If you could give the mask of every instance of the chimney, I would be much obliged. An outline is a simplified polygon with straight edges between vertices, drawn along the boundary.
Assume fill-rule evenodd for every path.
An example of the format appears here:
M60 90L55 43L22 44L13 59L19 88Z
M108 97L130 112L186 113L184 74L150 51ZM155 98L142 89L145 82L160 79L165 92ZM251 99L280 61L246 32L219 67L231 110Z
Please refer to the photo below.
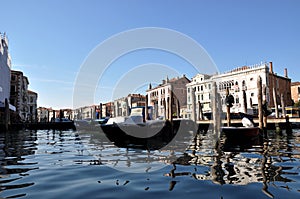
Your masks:
M286 67L284 70L284 77L287 78L288 78L288 72Z
M273 67L272 62L269 62L270 66L270 73L274 74L273 73Z

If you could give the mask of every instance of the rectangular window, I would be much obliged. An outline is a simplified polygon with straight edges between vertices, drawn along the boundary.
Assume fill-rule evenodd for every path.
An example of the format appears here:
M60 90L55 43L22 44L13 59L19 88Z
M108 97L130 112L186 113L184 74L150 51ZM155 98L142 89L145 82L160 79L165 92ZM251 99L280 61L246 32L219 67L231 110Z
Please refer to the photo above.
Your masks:
M16 80L16 76L14 75L12 75L11 80L14 81Z
M16 91L16 86L15 85L11 85L11 86L10 90L11 88L10 92L12 93L15 93Z

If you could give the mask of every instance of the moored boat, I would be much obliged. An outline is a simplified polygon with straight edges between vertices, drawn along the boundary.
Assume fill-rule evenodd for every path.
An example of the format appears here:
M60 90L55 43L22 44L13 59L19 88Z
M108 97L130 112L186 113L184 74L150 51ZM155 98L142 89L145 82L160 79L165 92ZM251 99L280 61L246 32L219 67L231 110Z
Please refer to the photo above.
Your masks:
M249 119L245 117L242 119L243 127L231 127L233 126L226 127L222 127L221 130L226 136L227 138L242 139L248 139L248 138L260 136L261 132L259 127L255 127L252 121Z
M127 148L137 148L150 150L154 150L161 149L173 140L179 133L191 131L195 131L196 127L194 122L190 120L174 120L171 122L168 120L151 120L144 123L133 123L129 122L113 123L112 124L108 122L107 124L101 126L102 131L105 133L106 137L118 147Z
M259 136L260 134L260 129L257 127L222 127L221 129L224 134L228 137L252 137Z

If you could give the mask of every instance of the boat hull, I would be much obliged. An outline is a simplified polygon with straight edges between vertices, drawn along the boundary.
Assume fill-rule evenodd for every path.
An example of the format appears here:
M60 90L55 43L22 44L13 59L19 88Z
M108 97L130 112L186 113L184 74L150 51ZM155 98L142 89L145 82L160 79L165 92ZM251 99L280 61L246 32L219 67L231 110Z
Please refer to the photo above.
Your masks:
M222 127L222 132L227 136L225 137L234 138L244 138L255 137L260 135L260 129L257 127Z
M224 142L222 147L223 151L230 152L241 152L249 150L262 145L262 135L260 129L257 127L224 127L223 126L222 131L225 135L225 142Z
M182 131L187 131L191 130L195 131L195 124L191 121L187 120L183 122L179 120L171 122L169 121L161 121L155 122L148 124L116 124L118 123L102 125L101 128L105 134L107 138L117 146L124 148L137 148L151 150L156 150L162 148L172 141L177 134L179 129Z

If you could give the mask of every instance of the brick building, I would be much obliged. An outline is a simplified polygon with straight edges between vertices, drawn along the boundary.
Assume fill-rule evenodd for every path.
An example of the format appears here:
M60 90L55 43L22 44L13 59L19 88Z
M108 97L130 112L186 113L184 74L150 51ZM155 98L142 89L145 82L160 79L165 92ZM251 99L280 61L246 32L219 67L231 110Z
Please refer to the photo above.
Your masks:
M153 118L163 117L166 118L168 114L168 109L170 100L169 99L171 91L173 91L173 95L174 99L172 101L175 103L172 106L173 113L170 114L174 116L179 116L180 112L182 112L183 107L186 107L187 103L187 91L186 84L190 83L190 80L184 75L181 77L177 77L170 79L166 78L166 80L163 80L162 83L157 86L153 88L152 87L150 83L149 88L146 92L148 97L148 106L153 106Z
M291 85L291 97L294 103L295 103L299 102L300 98L300 82L292 82Z

